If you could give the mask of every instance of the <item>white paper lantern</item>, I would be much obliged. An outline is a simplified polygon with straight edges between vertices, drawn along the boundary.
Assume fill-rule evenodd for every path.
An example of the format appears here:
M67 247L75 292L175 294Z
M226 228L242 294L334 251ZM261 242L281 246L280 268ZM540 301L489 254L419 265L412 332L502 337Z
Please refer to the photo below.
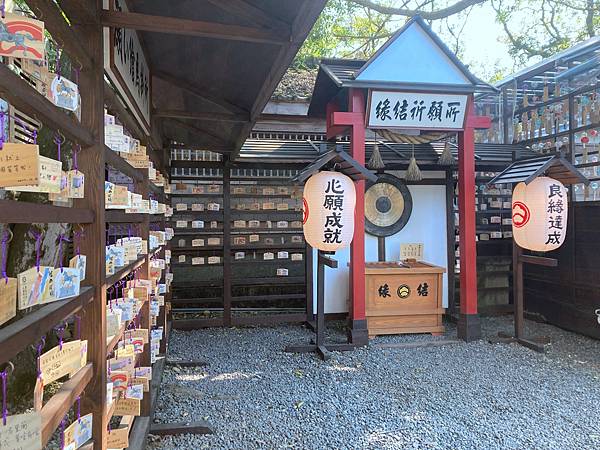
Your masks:
M356 200L355 183L347 176L338 172L322 171L309 178L305 185L303 195L303 206L304 210L303 227L305 239L313 248L326 251L335 251L348 246L352 242L354 231L354 216Z
M519 183L514 190L512 200L512 225L514 241L522 248L537 251L550 251L559 248L565 240L567 228L568 204L567 190L561 182L548 177L538 177L529 184Z

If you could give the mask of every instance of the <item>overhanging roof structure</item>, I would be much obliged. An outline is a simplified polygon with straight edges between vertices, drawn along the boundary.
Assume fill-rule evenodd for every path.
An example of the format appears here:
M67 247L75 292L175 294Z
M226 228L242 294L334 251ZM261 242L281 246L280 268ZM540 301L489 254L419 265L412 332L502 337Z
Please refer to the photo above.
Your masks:
M488 184L518 183L521 182L528 184L536 178L540 176L548 176L557 180L565 184L576 184L580 183L589 184L589 180L580 173L573 165L560 155L556 154L516 161L491 180Z
M332 168L346 175L355 181L362 180L366 180L374 182L377 180L377 176L367 168L363 166L355 160L338 145L335 145L335 147L319 157L292 179L293 183L299 184L304 182L314 174L325 168Z
M249 139L243 144L238 162L270 164L307 164L328 151L327 143L307 140L277 140ZM537 154L524 146L516 145L489 144L475 143L475 160L477 165L488 167L505 167L515 159L530 158ZM395 143L378 140L379 151L386 165L401 164L408 164L413 151L413 147L408 144ZM420 165L439 167L441 171L445 168L436 164L444 149L445 142L434 142L427 144L419 144L414 146L414 155ZM370 159L374 146L374 141L367 141L365 146L366 152L366 160ZM338 142L336 145L349 154L349 142ZM458 159L458 150L455 145L451 145L451 151L454 157Z
M103 11L102 22L105 26L137 30L143 44L152 75L153 116L160 119L157 123L163 141L173 141L194 148L208 148L235 157L283 75L324 7L326 0L298 0L292 1L270 0L206 0L201 2L153 0L133 0L126 3L130 11Z

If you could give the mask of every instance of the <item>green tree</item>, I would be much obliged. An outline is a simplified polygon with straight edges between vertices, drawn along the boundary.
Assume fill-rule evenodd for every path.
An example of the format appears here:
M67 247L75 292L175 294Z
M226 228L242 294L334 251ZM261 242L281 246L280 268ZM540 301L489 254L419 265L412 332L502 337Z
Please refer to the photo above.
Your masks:
M596 36L600 28L600 0L491 0L491 4L495 11L497 20L503 27L511 55L522 63L526 63L529 59L537 57L545 58L570 47L580 41Z
M314 67L316 62L324 57L368 58L397 29L409 18L419 15L444 34L450 46L460 57L463 46L461 34L472 8L486 4L494 9L497 22L503 27L510 54L518 65L526 65L532 58L547 57L580 41L597 35L600 29L600 0L330 0L297 58L297 65Z

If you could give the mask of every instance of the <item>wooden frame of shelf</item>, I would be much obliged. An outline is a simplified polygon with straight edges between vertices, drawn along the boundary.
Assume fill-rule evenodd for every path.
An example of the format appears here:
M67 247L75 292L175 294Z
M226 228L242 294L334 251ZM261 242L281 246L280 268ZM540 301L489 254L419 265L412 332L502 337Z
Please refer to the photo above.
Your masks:
M7 224L48 223L66 223L82 225L86 236L80 244L81 254L88 256L85 284L78 296L42 305L22 317L10 321L0 327L1 363L7 362L58 324L75 314L81 313L81 338L88 340L88 364L61 385L58 391L42 406L42 442L46 444L78 397L82 400L82 412L94 414L92 432L94 441L81 448L106 448L107 424L115 408L106 406L106 384L107 350L114 349L123 333L106 342L106 288L140 268L144 278L149 278L150 258L162 251L164 247L153 250L109 276L105 272L105 223L139 223L147 240L151 222L164 222L164 218L105 209L104 196L105 169L108 165L138 183L139 190L147 198L152 195L164 200L163 189L151 182L144 171L135 168L104 144L104 103L140 140L154 144L154 139L143 132L130 112L122 105L118 96L104 80L103 28L96 15L85 9L66 4L63 13L56 3L42 0L27 0L28 6L43 17L46 28L69 56L78 61L80 66L81 122L74 115L56 106L31 86L24 78L4 64L0 64L0 96L16 109L38 120L46 127L60 131L65 138L82 147L78 160L79 170L85 174L85 198L74 200L74 207L62 207L44 203L34 203L12 200L0 200L0 222ZM140 313L150 331L149 301ZM148 394L143 414L149 414L152 394ZM150 364L150 347L146 345L143 362ZM64 19L66 14L78 26L72 26Z

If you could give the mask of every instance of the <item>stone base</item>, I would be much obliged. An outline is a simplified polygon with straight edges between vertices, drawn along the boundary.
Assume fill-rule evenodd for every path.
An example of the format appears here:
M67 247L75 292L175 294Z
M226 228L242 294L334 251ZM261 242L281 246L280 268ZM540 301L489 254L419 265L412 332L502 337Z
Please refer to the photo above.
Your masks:
M349 319L348 324L348 337L349 343L353 344L356 346L364 346L368 345L368 334L367 323L366 319L360 320L355 320Z
M459 339L469 342L475 341L481 339L481 325L480 318L478 314L466 314L460 313L457 326L458 335Z

